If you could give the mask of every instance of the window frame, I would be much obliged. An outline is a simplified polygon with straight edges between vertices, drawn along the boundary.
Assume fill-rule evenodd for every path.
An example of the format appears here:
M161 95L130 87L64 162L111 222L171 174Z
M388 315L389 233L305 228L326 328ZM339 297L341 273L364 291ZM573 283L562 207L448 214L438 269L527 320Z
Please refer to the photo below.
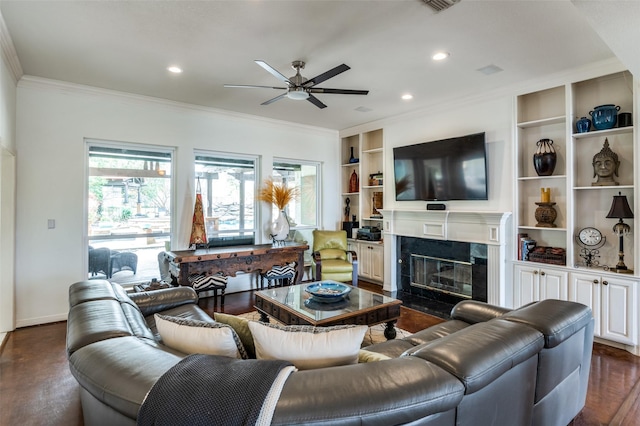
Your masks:
M315 167L316 171L315 189L316 195L315 225L300 225L292 226L291 230L320 229L322 206L321 186L322 178L322 163L318 161L304 160L279 157L274 157L272 163L271 171L272 177L275 170L275 164L288 164ZM275 219L278 213L275 205L272 209L272 215Z

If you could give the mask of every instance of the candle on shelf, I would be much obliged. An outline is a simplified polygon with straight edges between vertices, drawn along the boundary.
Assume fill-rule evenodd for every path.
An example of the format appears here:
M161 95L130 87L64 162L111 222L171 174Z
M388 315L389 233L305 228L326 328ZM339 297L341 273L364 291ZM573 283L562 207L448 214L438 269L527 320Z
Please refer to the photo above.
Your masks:
M549 203L550 201L550 188L541 188L541 202L544 203Z

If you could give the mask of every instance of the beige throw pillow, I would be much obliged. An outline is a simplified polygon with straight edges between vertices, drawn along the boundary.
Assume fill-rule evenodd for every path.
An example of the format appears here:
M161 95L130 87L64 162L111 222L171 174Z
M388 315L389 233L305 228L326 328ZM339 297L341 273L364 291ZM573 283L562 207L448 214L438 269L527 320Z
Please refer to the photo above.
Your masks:
M348 325L329 327L295 326L283 326L250 321L249 326L254 339L256 354L256 359L274 359L291 361L299 370L320 368L341 365L354 364L358 362L358 354L367 326Z
M218 355L246 359L247 354L237 334L229 325L218 323L209 323L204 321L154 314L156 326L164 344L172 348L187 354L197 353L201 354Z

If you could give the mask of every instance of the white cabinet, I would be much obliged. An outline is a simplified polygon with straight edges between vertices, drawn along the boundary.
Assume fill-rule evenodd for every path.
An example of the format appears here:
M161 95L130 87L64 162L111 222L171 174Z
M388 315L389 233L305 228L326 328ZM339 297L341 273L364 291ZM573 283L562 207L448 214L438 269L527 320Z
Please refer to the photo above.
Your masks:
M380 243L358 242L359 248L358 254L359 256L359 275L363 278L378 282L382 282L384 277L383 245Z
M541 267L537 265L516 265L514 271L515 282L514 293L514 308L522 306L531 302L547 299L553 299L568 300L568 272L563 270Z
M638 295L637 291L638 281L633 279L624 279L613 276L604 276L599 274L581 273L576 272L571 274L569 296L570 300L587 305L592 309L595 323L594 328L594 336L629 345L636 345L638 341L637 314Z

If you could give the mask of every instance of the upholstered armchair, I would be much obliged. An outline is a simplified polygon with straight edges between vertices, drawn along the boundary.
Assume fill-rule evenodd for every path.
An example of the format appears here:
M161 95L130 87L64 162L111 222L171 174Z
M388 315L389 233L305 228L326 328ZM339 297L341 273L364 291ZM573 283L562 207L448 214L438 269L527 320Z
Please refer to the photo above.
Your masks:
M316 281L325 280L332 280L340 282L344 282L351 281L352 285L357 286L358 278L358 264L356 251L347 250L347 236L346 231L333 231L315 230L313 233L313 260L314 276Z

